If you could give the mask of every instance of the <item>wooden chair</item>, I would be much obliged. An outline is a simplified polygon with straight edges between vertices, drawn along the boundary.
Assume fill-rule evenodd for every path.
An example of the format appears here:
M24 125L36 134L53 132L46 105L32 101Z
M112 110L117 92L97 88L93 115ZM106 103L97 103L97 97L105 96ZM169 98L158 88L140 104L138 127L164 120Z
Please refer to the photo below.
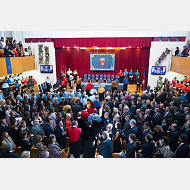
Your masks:
M137 147L137 152L139 150L139 146L138 139L134 140L136 141Z
M48 143L47 145L47 136L44 136L43 141L44 144L47 148Z
M33 147L30 149L30 152L31 158L37 158L37 148Z
M68 147L67 152L67 154L63 149L62 153L59 158L67 158L69 153L70 147Z
M70 141L69 137L66 137L66 148L69 148L70 146Z
M20 157L21 155L21 146L17 147L16 148L15 153L17 153Z
M112 158L118 158L119 154L120 153L112 153Z

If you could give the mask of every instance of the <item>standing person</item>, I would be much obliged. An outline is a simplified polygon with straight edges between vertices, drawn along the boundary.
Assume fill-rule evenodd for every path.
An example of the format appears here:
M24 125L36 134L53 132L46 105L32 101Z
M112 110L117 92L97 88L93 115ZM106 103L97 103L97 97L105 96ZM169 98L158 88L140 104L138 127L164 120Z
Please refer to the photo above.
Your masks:
M127 77L126 75L124 79L123 78L124 89L125 93L128 89L128 86L127 88L129 81Z
M113 135L114 135L113 138L112 142L113 141L114 142L114 146L113 151L114 153L118 153L121 152L121 145L120 136L122 127L120 123L116 123L115 126L116 130L117 129Z
M74 78L71 73L69 76L69 85L71 89L71 86L74 86L73 82L73 78Z
M123 73L121 69L120 72L118 74L119 79L119 83L122 83L123 79Z
M117 91L118 84L115 78L114 78L112 82L111 80L112 86L112 94L116 89Z
M78 75L77 77L76 82L77 86L76 87L76 91L77 93L80 88L82 92L81 81L81 77L80 79Z
M70 68L68 68L67 75L67 79L69 80L70 73L72 76L72 70L71 72Z
M92 126L92 120L88 120L87 122L87 126L83 129L81 133L81 137L84 142L83 154L83 158L93 158L95 154L95 143L96 131Z
M31 93L32 88L34 91L34 81L33 81L31 76L30 75L28 81L27 79L27 84L28 88L30 91Z
M68 134L70 141L70 153L74 155L74 158L79 158L82 152L82 147L80 135L82 131L79 127L78 129L78 123L77 121L73 121L72 124L72 128L71 126L68 130Z
M141 79L140 75L138 75L135 81L136 81L137 88L137 92L140 92L141 80Z
M73 73L74 81L78 80L77 79L77 74L78 76L77 69L75 69L75 71Z
M67 84L68 80L65 76L65 74L62 79L61 86L63 92L63 89L67 87Z
M126 68L124 72L123 71L124 77L128 77L128 72Z
M139 75L140 77L140 72L137 70L135 73L135 83L136 85L136 81L138 77Z
M90 92L90 91L92 88L92 84L91 84L89 79L87 86L86 84L86 93L89 97L91 95Z
M99 100L101 103L103 99L104 101L104 95L105 89L104 89L102 84L101 84L98 90L99 96Z
M44 147L44 143L42 141L42 136L38 134L35 136L35 142L37 150L37 158L42 158L42 152L46 150Z
M104 131L102 134L102 139L100 143L98 148L97 149L97 153L98 151L99 155L103 156L103 158L112 158L112 153L111 144L112 144L111 140L107 131Z
M47 91L50 92L50 87L52 80L51 82L51 78L50 80L48 75L47 78L45 81L45 82L47 86Z
M133 73L132 68L129 73L130 84L134 84L133 83L134 71Z

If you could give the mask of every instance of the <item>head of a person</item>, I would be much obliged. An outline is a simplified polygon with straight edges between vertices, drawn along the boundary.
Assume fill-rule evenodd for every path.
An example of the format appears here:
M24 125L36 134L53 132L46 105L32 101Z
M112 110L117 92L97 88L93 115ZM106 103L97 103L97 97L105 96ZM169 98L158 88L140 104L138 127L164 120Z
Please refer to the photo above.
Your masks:
M109 135L107 131L103 131L102 135L103 139L107 139Z
M113 126L110 122L106 127L106 129L109 133L110 130L112 130Z
M186 129L190 129L190 122L186 122L185 127Z
M121 123L116 122L118 123L115 124L115 128L120 130L121 129L122 129Z
M126 115L125 117L125 121L127 121L131 119L131 116L130 115Z
M104 116L105 119L109 117L109 113L107 111L106 113L105 111Z
M170 145L170 141L168 137L167 136L163 136L161 140L161 143L164 145Z
M69 113L66 114L66 119L69 120L71 119L71 114Z
M39 121L38 119L34 119L34 123L33 121L34 125L38 125Z
M2 140L7 139L8 139L9 136L8 131L7 133L6 131L2 133Z
M125 156L124 152L120 152L118 156L118 158L126 158L126 154Z
M21 132L20 135L20 137L22 140L26 138L27 137L27 133L25 132Z
M144 156L139 152L137 152L135 156L135 158L144 158Z
M12 147L13 148L11 143L7 143L6 145L5 143L4 150L5 151L7 152L12 151Z
M160 133L164 132L161 126L157 125L154 127L154 131L158 133Z
M72 126L73 126L77 127L78 125L78 121L74 120L73 122L72 120Z
M131 119L130 122L130 126L135 126L136 124L136 120L135 119Z
M87 126L91 126L92 124L92 120L88 120L87 122Z
M145 137L145 139L147 142L151 142L153 140L153 136L151 134L147 134Z
M136 114L140 114L141 110L140 112L140 109L137 109L136 112Z
M54 134L50 134L48 138L48 144L51 144L56 141L56 136Z
M188 113L186 116L186 121L189 121L190 119L190 115Z
M171 130L176 130L177 128L177 124L173 123L170 127Z
M130 142L131 142L135 141L136 137L137 136L133 133L128 135L130 136L128 137L129 141Z
M26 150L21 153L21 158L30 158L30 151L26 151Z
M148 121L144 122L144 126L143 124L144 128L144 129L148 129L150 127L150 123Z
M40 134L36 134L35 139L35 143L37 144L41 142L42 140L42 136Z
M145 112L145 114L150 114L150 110L148 109L146 109Z
M43 150L41 154L42 158L48 158L49 156L49 151L45 150L44 151Z

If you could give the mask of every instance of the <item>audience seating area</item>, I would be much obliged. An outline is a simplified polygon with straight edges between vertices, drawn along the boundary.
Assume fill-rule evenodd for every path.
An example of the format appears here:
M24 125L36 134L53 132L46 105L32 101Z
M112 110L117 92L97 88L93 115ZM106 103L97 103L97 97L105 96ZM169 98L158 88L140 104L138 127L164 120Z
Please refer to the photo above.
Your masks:
M95 74L97 75L93 74L92 75L90 74L84 74L84 76L83 83L87 83L88 79L91 83L98 83L96 82L103 83L101 82L107 83L111 83L111 82L115 77L115 79L119 84L118 75L109 75Z

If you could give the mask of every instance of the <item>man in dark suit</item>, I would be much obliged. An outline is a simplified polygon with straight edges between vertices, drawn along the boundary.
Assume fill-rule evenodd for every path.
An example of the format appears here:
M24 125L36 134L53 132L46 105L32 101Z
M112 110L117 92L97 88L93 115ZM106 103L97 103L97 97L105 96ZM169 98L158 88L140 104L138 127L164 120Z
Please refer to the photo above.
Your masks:
M171 115L169 107L166 107L164 114L163 112L162 120L165 119L168 121L169 118L172 118L172 113Z
M136 135L132 133L133 134L129 134L128 141L129 141L125 150L124 151L124 152L126 156L126 158L135 158L135 152L137 149L137 145L135 139L136 139Z
M140 109L137 109L136 112L135 120L137 121L138 118L140 113Z
M104 121L102 129L102 131L106 131L106 127L110 122L109 114L110 113L106 112L104 114Z
M180 113L178 108L177 108L175 109L174 110L174 121L178 121L178 129L181 128L183 115L182 115L181 111Z
M137 89L137 92L140 92L141 78L139 74L136 80L137 87L136 91Z
M148 134L152 134L152 132L150 128L150 123L149 122L145 122L143 127L141 129L138 134L138 137L139 145L146 143L145 136Z
M126 141L126 145L127 143L128 145L129 135L133 133L133 134L137 135L138 130L136 125L136 121L133 119L131 119L130 122L130 127L124 134L124 140Z
M170 138L169 136L170 140L170 150L174 152L175 152L175 151L178 146L179 132L178 134L177 128L177 124L172 124L169 128L171 129Z
M182 133L185 134L188 136L188 144L190 144L190 122L186 122L185 127L185 131Z
M129 115L130 114L129 109L129 107L128 106L124 106L124 110L122 115L121 116L121 122L122 128L124 126L125 122L125 116Z
M145 110L145 116L144 114L145 120L146 121L150 123L151 123L151 121L150 110L148 109Z
M143 95L141 95L141 100L147 100L148 95L147 97L146 92L147 91L143 91Z
M153 126L160 125L161 123L161 114L159 112L159 108L155 108L155 112L154 110L155 113L152 118L152 122Z
M84 129L87 125L87 124L86 120L82 118L82 112L78 112L78 116L76 120L78 121L78 127L82 129L83 131L83 127Z
M153 101L151 101L150 114L151 118L154 114L155 106L155 102Z
M190 114L186 115L186 120L184 124L182 125L181 129L181 133L185 133L183 132L187 129L185 127L186 123L190 122Z
M174 109L178 109L176 108L178 107L174 106L174 102L172 101L171 100L170 105L169 110L170 108L170 113L172 114L172 118L174 118Z
M47 139L47 143L48 142L48 138L50 134L55 134L55 129L54 131L53 123L52 119L49 119L48 121L48 125L47 123L44 129Z
M151 134L147 134L145 137L145 141L147 141L143 144L139 146L141 147L138 147L142 150L141 153L144 157L145 158L152 158L153 152L154 146L155 148L155 144L156 143L152 142L153 138Z
M4 49L4 52L6 56L8 56L15 55L10 51L8 49L8 45L6 45Z
M161 116L163 116L163 115L165 111L164 105L165 104L161 103L159 108Z
M112 97L112 102L110 104L110 108L112 111L113 113L113 107L114 107L118 108L119 106L119 102L116 101L115 97Z
M136 102L138 97L139 97L139 93L138 95L136 90L134 95L133 93L134 98L135 96Z
M112 142L111 139L110 139L107 131L104 131L102 134L102 141L100 143L98 148L97 149L97 153L98 151L99 155L102 155L104 159L105 158L112 158L112 151L111 146Z
M126 137L125 137L127 133L127 132L130 128L130 119L131 119L130 115L126 115L125 118L125 123L122 130L123 138L126 139Z
M37 104L38 106L41 102L42 100L45 106L46 101L43 97L43 93L40 93L40 96L37 100Z
M179 94L177 94L176 97L173 97L174 101L174 107L175 105L178 109L179 108L181 103L181 99Z
M189 112L189 108L188 107L184 107L184 112L182 122L182 126L186 121L186 115L190 114Z
M165 89L163 89L163 91L160 96L164 99L163 100L164 102L167 94L167 92L166 94Z
M77 99L75 103L72 107L72 109L74 116L75 121L77 119L77 115L80 110L81 112L81 106L79 104L79 100Z
M142 100L142 105L140 109L141 112L145 112L146 108L147 110L146 100Z
M164 100L162 96L161 97L161 93L160 91L157 95L157 97L155 97L155 102L158 104L162 103L163 101L164 103Z
M187 156L189 153L188 137L186 134L181 134L179 137L180 144L177 148L175 152L176 156L176 158L187 158Z
M66 126L62 124L64 123L60 120L57 127L56 127L55 131L55 135L58 143L61 149L65 149L66 145L66 139L67 131L65 127Z
M139 97L137 98L136 109L140 109L142 105L141 98Z
M25 105L24 112L28 111L30 113L30 117L32 117L32 105L31 107L28 101Z
M13 148L12 150L12 144L8 143L6 145L5 143L4 150L2 153L2 158L20 158L22 157L17 154L12 152Z
M154 97L154 94L152 89L151 89L147 97L147 99L150 99L148 100L153 101Z

